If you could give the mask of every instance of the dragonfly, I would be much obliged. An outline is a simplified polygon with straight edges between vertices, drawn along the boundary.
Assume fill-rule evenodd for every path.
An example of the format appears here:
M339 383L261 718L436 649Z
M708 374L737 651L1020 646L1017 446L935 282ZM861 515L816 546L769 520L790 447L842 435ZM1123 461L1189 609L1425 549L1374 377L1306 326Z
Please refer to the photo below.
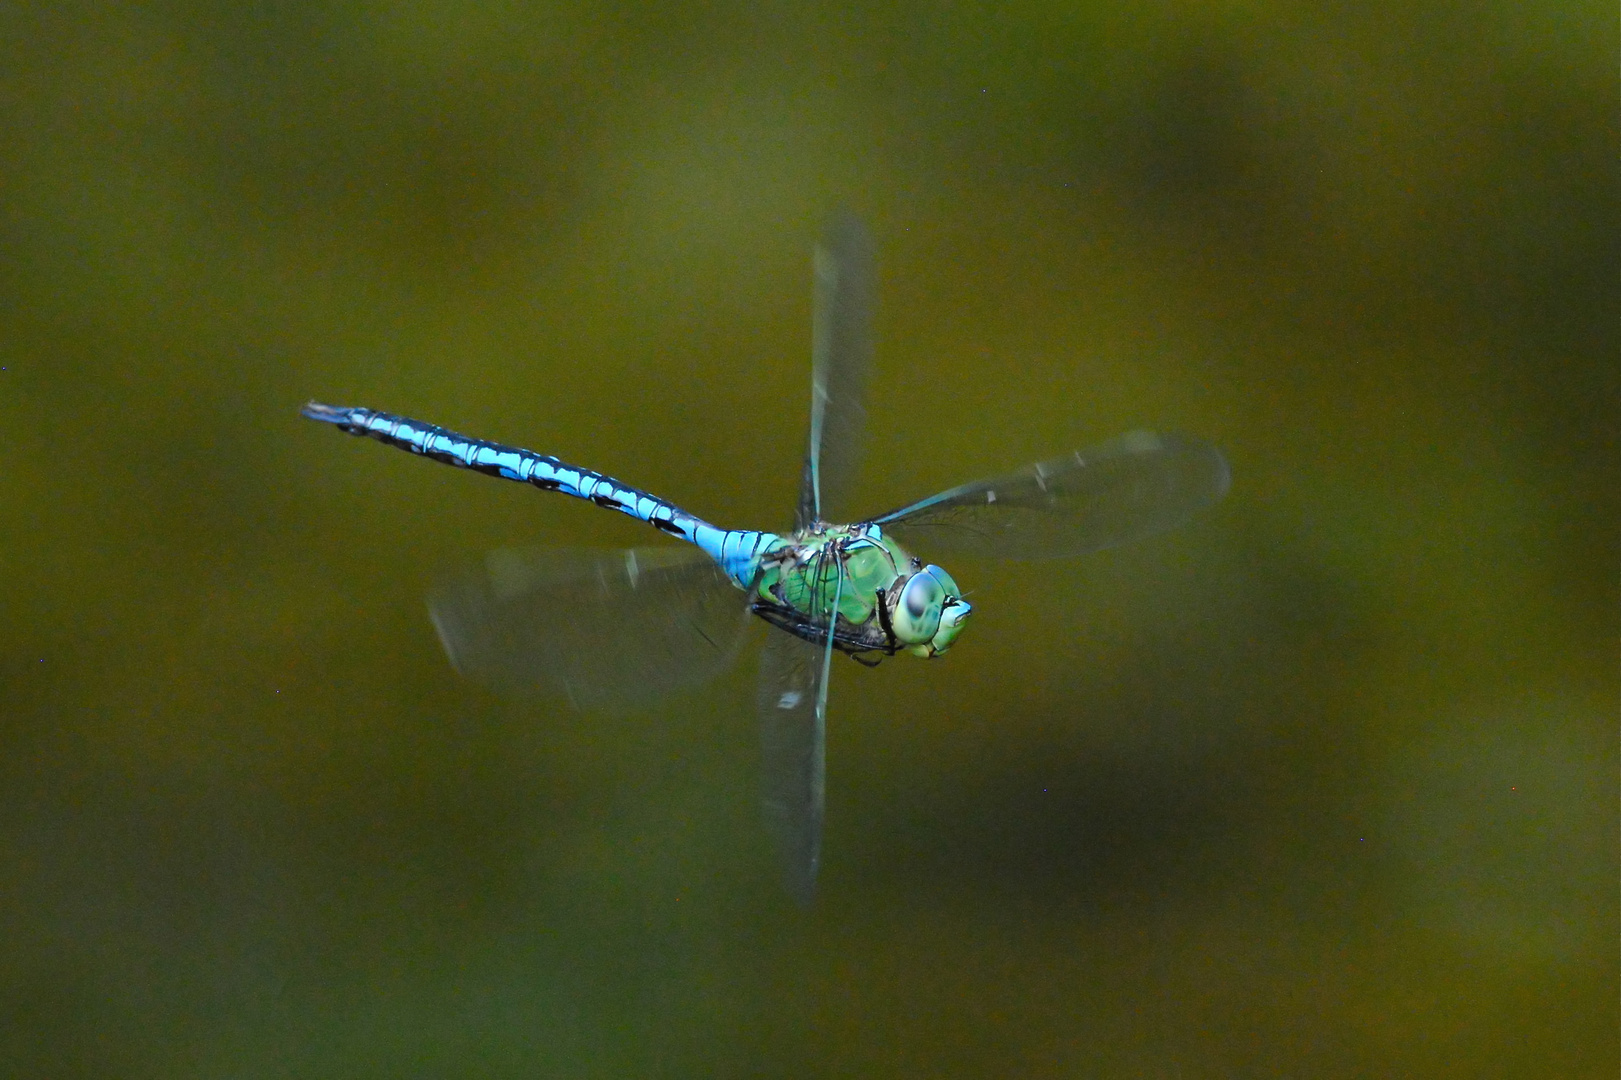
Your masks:
M1229 487L1229 466L1216 446L1192 436L1137 431L1002 475L959 485L877 515L853 515L848 504L860 463L876 304L875 244L863 222L849 213L834 216L815 250L811 408L793 527L781 532L717 527L670 502L609 476L532 451L463 435L420 421L364 408L307 403L301 415L439 462L581 499L637 519L687 547L669 543L621 550L502 549L434 589L428 601L432 621L454 669L477 682L508 692L560 691L580 710L642 704L712 677L733 663L750 625L769 624L757 685L763 814L777 841L786 889L804 906L812 902L822 855L827 705L833 657L840 652L870 667L898 653L938 659L954 647L974 610L951 574L911 551L1023 559L1067 558L1134 541L1171 529L1220 499Z

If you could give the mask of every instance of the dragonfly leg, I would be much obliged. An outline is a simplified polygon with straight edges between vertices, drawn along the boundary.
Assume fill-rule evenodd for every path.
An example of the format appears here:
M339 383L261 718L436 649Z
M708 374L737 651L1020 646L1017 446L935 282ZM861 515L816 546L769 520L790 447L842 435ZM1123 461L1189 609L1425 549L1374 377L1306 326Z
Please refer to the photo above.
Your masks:
M887 641L887 655L893 655L899 648L899 642L894 633L889 608L886 590L880 589L876 591L876 610L881 628Z

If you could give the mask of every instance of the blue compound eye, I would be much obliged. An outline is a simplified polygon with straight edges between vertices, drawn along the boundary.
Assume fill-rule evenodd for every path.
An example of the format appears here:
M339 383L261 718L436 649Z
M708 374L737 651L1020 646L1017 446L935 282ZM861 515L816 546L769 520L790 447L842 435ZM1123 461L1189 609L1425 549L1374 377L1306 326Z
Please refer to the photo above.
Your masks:
M891 620L892 628L896 638L906 645L922 645L929 642L938 630L947 593L945 586L934 576L932 567L915 574L904 585L895 605Z

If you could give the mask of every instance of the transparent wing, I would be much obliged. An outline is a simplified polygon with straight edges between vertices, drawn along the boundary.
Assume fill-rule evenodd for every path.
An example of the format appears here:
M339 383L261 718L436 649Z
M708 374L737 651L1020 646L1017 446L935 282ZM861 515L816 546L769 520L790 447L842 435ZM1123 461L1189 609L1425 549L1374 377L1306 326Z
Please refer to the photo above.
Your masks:
M825 800L825 751L826 705L833 648L831 634L821 643L812 643L783 631L772 632L762 653L758 707L761 725L763 815L778 844L786 888L801 905L808 906L813 898L819 863ZM842 568L827 615L836 611L842 589Z
M815 300L813 342L813 392L809 445L803 472L796 528L803 528L815 520L849 521L837 515L850 511L845 504L860 461L865 388L872 359L872 322L875 306L874 241L859 219L847 213L834 217L815 253Z
M875 524L916 531L931 550L1021 558L1061 557L1081 554L1139 539L1173 528L1222 497L1229 487L1229 469L1220 451L1202 440L1169 434L1132 432L1107 442L1000 477L963 485L871 519Z
M445 582L429 596L430 613L451 663L461 674L495 689L508 692L562 691L579 708L636 704L683 686L697 685L733 662L749 620L743 596L711 559L695 549L663 547L607 551L556 549L504 549L491 552L481 566Z
M821 679L823 648L784 632L772 631L761 654L759 701L762 761L762 814L779 847L785 885L798 902L808 905L812 899L819 862L824 800L825 754L825 681Z

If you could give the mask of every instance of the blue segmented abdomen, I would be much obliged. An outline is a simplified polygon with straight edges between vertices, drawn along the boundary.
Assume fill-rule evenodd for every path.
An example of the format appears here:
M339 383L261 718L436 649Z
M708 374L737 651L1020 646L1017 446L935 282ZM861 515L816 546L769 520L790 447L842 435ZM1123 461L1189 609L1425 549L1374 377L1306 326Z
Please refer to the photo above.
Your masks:
M668 534L692 542L713 558L742 589L750 587L758 557L785 542L779 536L755 530L722 530L661 499L602 474L562 462L554 457L466 436L418 421L359 407L335 407L309 401L300 412L309 419L329 423L350 434L369 437L443 463L577 497L640 519Z

